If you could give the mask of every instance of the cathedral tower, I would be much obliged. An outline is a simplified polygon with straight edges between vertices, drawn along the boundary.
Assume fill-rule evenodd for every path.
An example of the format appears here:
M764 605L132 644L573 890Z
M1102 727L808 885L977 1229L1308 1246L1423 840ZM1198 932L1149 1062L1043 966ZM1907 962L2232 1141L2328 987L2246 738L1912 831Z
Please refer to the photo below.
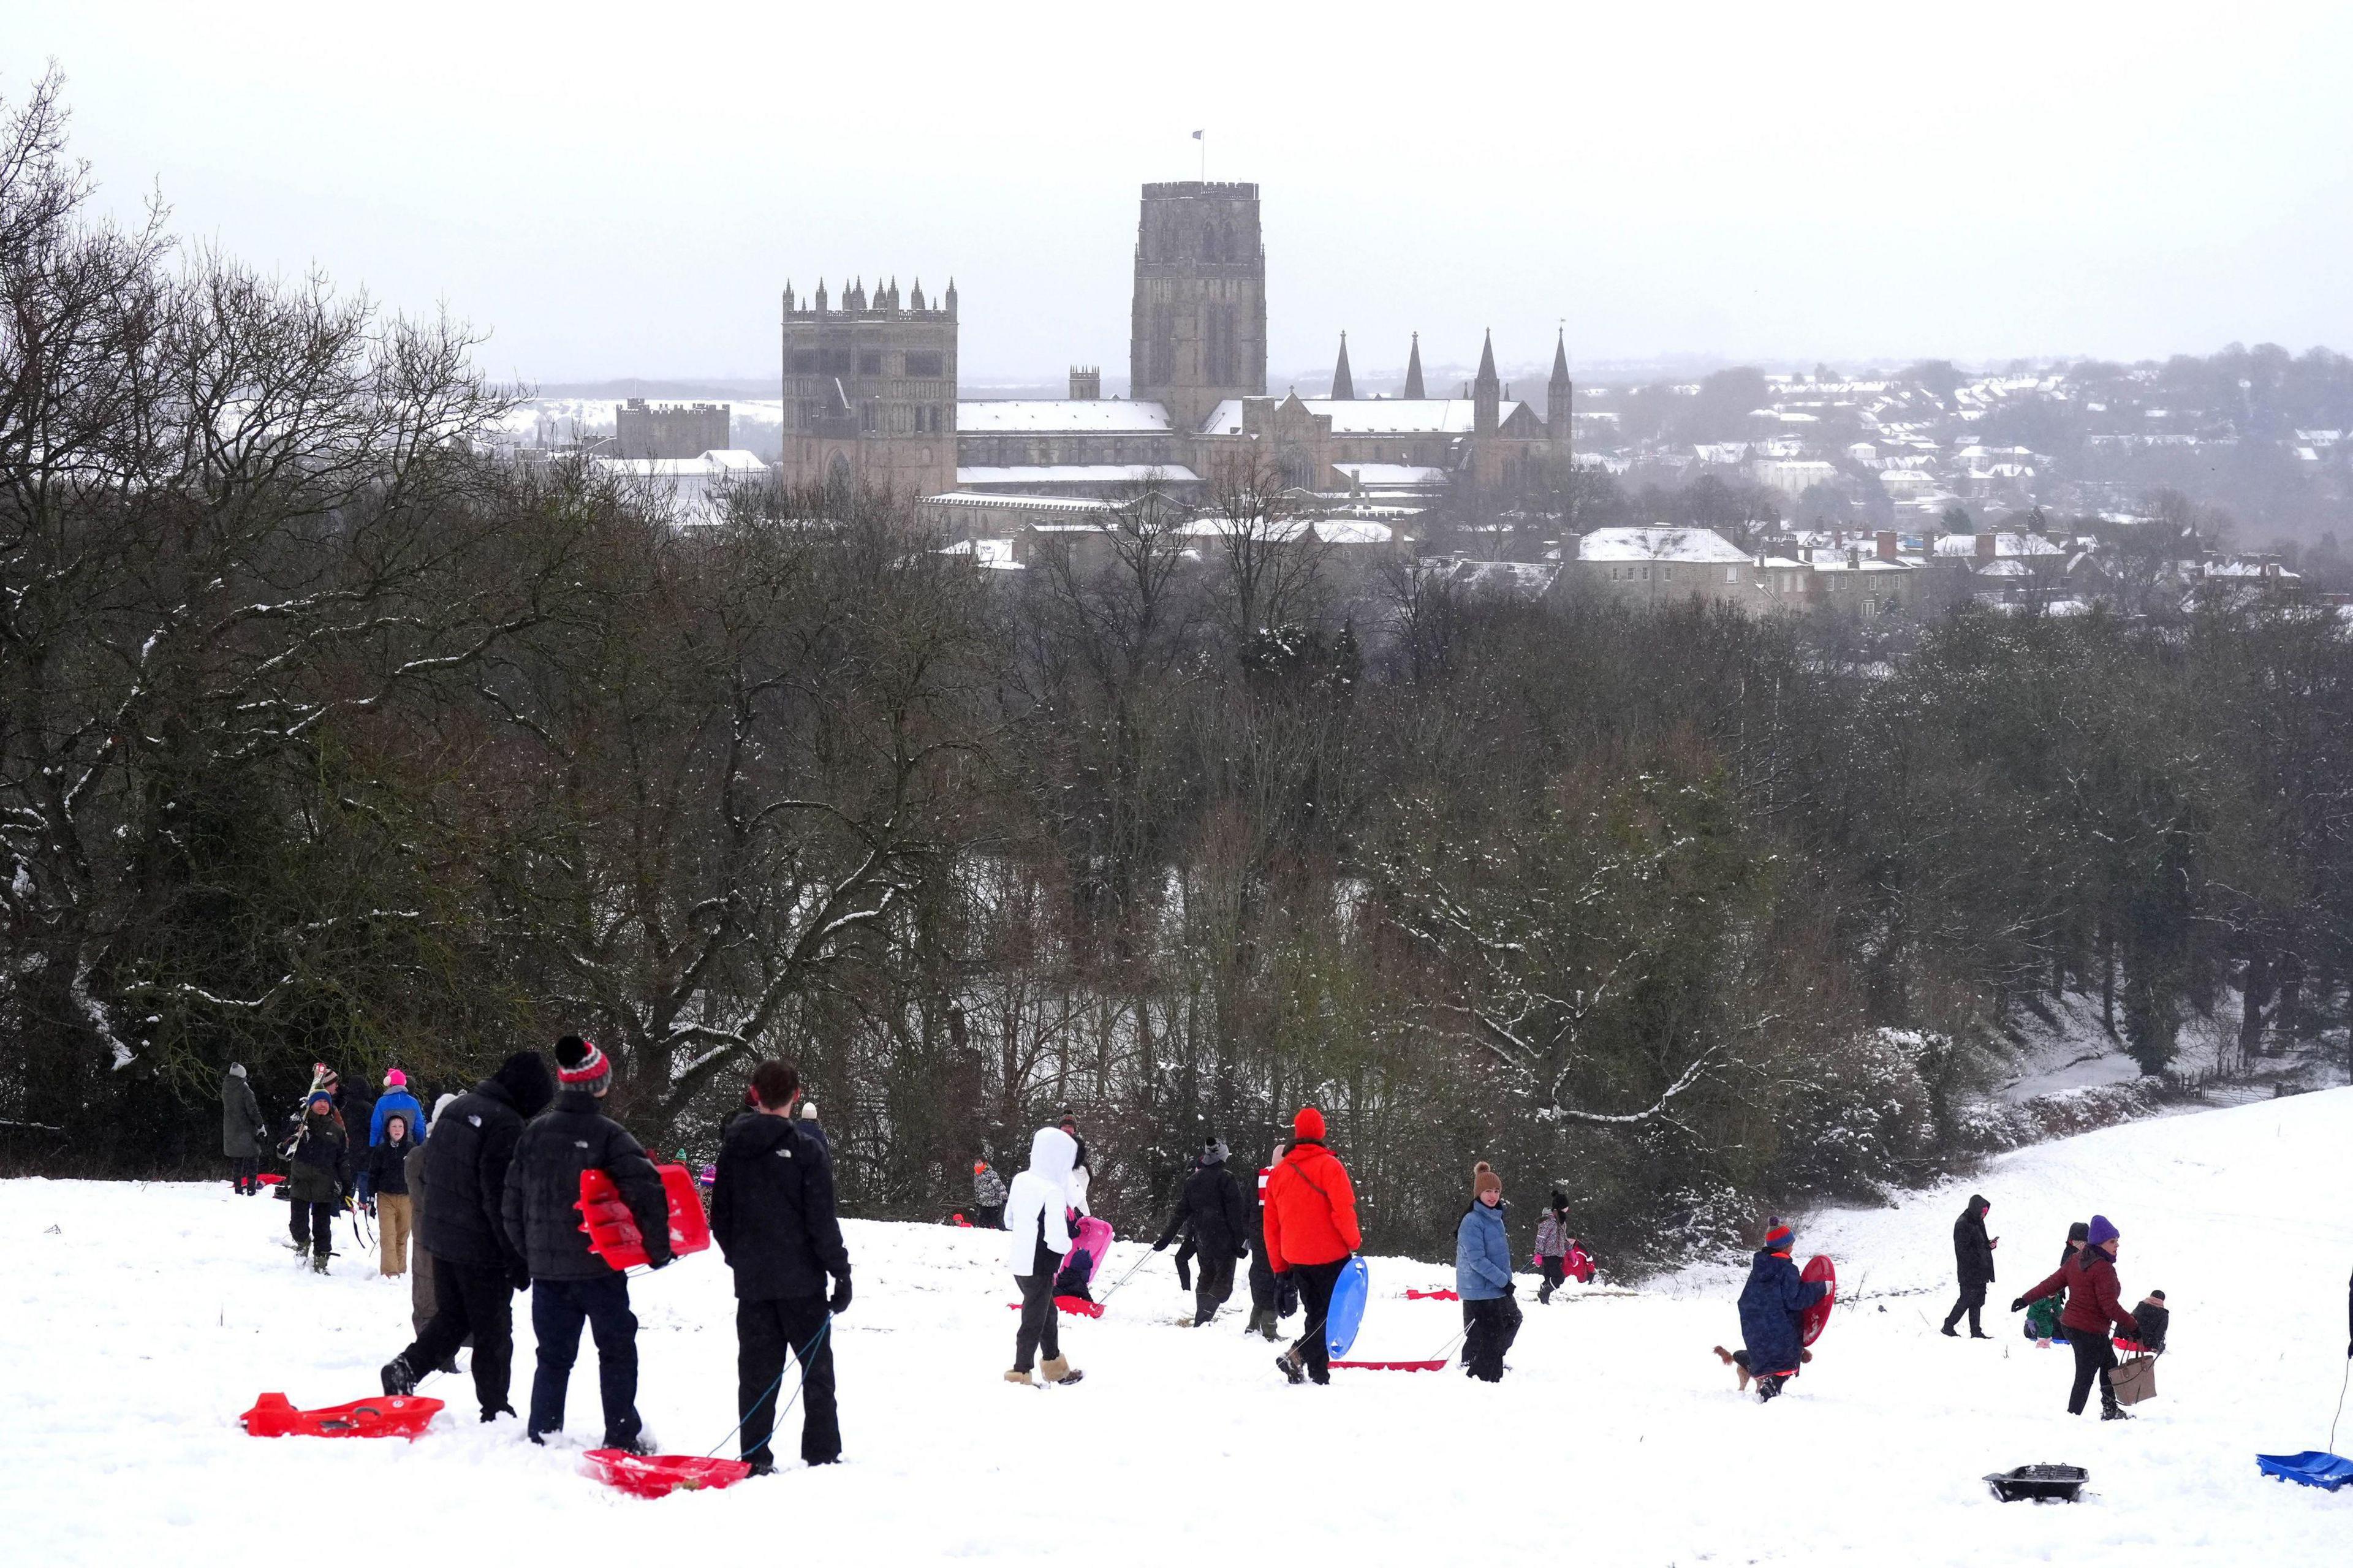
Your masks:
M1215 406L1224 399L1264 395L1266 369L1264 268L1258 188L1254 184L1182 182L1144 185L1136 249L1131 347L1131 398L1163 403L1179 431L1197 431Z
M952 279L944 294L928 304L918 279L903 304L896 281L880 282L870 297L861 279L852 284L831 309L822 279L812 301L797 301L789 282L784 291L782 331L783 454L780 475L787 484L825 483L925 496L955 488L958 296Z

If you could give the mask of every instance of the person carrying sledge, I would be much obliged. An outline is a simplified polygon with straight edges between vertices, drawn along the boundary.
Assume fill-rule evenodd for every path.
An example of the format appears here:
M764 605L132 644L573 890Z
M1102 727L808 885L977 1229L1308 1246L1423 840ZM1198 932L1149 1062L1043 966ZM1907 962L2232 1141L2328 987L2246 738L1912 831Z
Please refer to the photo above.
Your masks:
M395 1277L406 1273L412 1226L412 1212L406 1165L418 1146L410 1134L406 1115L397 1111L385 1119L383 1138L365 1152L371 1190L378 1209L381 1276Z
M2031 1301L2025 1319L2025 1334L2037 1342L2038 1348L2049 1348L2052 1343L2066 1343L2066 1334L2060 1321L2063 1302L2063 1292L2054 1292ZM2074 1222L2070 1227L2060 1262L2062 1273L2085 1243L2089 1226L2084 1222Z
M1959 1293L1940 1331L1945 1337L1957 1337L1956 1325L1965 1312L1969 1321L1969 1337L1975 1341L1991 1338L1982 1331L1980 1318L1988 1287L1996 1278L1993 1253L2000 1238L1989 1237L1984 1219L1991 1205L1982 1195L1971 1195L1962 1215L1956 1222L1953 1231Z
M534 1050L508 1056L495 1073L440 1110L425 1149L423 1189L430 1195L420 1218L419 1239L434 1268L433 1315L408 1346L381 1370L385 1394L410 1394L427 1372L451 1365L456 1352L470 1338L474 1345L471 1372L483 1423L514 1412L510 1402L512 1354L512 1294L530 1287L530 1274L520 1239L508 1227L505 1201L514 1152L525 1124L547 1108L556 1087L543 1058Z
M1738 1308L1745 1348L1737 1358L1754 1382L1760 1403L1775 1399L1788 1378L1798 1375L1804 1354L1802 1321L1805 1311L1829 1291L1827 1282L1803 1280L1790 1256L1794 1244L1794 1229L1784 1222L1769 1226L1762 1247L1753 1257L1751 1273L1740 1295Z
M1305 1331L1301 1339L1277 1358L1277 1367L1293 1385L1308 1379L1320 1385L1329 1383L1329 1354L1326 1328L1331 1295L1341 1273L1362 1242L1352 1184L1342 1162L1324 1145L1325 1121L1318 1109L1308 1105L1295 1114L1292 1147L1277 1163L1266 1187L1262 1241L1276 1276L1296 1276L1304 1308Z
M1278 1340L1280 1319L1297 1310L1298 1292L1295 1275L1276 1276L1263 1240L1265 1194L1274 1168L1287 1150L1287 1144L1277 1144L1268 1164L1257 1173L1255 1199L1258 1212L1250 1234L1258 1239L1251 1250L1248 1279L1252 1308L1244 1333L1260 1332L1270 1342Z
M810 1466L836 1463L841 1449L829 1324L851 1301L851 1269L837 1215L829 1151L794 1113L801 1087L791 1063L764 1061L751 1077L759 1113L734 1121L723 1141L711 1197L711 1232L733 1276L736 1310L740 1453L755 1475L774 1472L775 1459L770 1444L788 1352L800 1362L804 1418L799 1455Z
M1567 1231L1567 1197L1556 1188L1550 1193L1548 1205L1538 1221L1535 1241L1535 1253L1543 1282L1536 1296L1540 1305L1548 1305L1551 1294L1562 1286L1567 1277L1565 1258L1575 1239Z
M231 1063L221 1082L224 1156L231 1163L233 1191L248 1196L259 1190L259 1162L269 1142L268 1132L243 1063Z
M291 1165L287 1184L292 1210L290 1225L298 1254L307 1256L314 1272L325 1274L332 1250L332 1222L340 1209L349 1173L345 1131L334 1112L332 1094L322 1088L311 1095L291 1152Z
M1006 1184L986 1160L975 1162L973 1173L975 1222L982 1228L1003 1229L1007 1194Z
M637 1320L630 1310L627 1276L593 1251L579 1213L583 1174L596 1169L609 1177L639 1231L649 1267L658 1270L671 1262L667 1196L655 1166L633 1136L603 1112L603 1100L612 1083L609 1059L591 1040L566 1035L555 1046L559 1089L553 1105L526 1125L517 1142L503 1201L505 1226L524 1255L530 1276L536 1364L525 1435L535 1444L563 1428L568 1384L585 1324L595 1340L604 1424L603 1447L632 1453L649 1452L635 1399L638 1378Z
M1022 1299L1014 1365L1003 1376L1007 1382L1033 1387L1032 1368L1037 1365L1048 1384L1075 1384L1084 1374L1070 1366L1059 1345L1059 1313L1053 1285L1063 1258L1072 1250L1071 1177L1078 1152L1077 1140L1060 1128L1048 1127L1034 1133L1029 1168L1017 1174L1008 1190L1004 1224L1009 1234L1008 1260Z
M1472 1200L1458 1226L1456 1265L1457 1287L1465 1325L1463 1361L1465 1374L1492 1384L1501 1381L1504 1358L1524 1320L1515 1297L1500 1179L1485 1161L1474 1166Z
M2114 1264L2120 1243L2119 1230L2103 1215L2094 1214L2088 1224L2085 1245L2060 1269L2013 1301L2011 1310L2023 1311L2031 1301L2064 1289L2067 1300L2061 1319L2075 1357L2068 1408L2070 1415L2083 1413L2095 1379L2101 1393L2103 1420L2130 1419L2116 1397L2109 1375L2117 1364L2111 1339L2112 1326L2132 1335L2138 1325L2120 1306L2120 1288Z
M1182 1228L1188 1228L1199 1258L1194 1327L1208 1325L1232 1293L1236 1263L1250 1255L1247 1241L1250 1216L1229 1165L1229 1150L1213 1136L1206 1141L1184 1188L1178 1210L1154 1249L1164 1249Z

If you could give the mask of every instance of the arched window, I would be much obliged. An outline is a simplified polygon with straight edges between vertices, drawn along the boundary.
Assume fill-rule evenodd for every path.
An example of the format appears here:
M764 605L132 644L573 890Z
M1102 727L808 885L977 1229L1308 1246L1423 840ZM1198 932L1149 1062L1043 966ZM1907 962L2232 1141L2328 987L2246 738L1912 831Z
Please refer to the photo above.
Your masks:
M828 490L837 496L846 496L852 488L853 480L851 468L846 454L838 450L832 456L828 470L827 484Z

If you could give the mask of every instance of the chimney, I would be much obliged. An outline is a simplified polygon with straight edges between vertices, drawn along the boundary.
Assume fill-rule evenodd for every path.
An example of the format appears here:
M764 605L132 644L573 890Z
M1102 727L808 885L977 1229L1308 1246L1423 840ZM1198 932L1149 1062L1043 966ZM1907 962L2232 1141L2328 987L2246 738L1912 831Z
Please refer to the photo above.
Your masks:
M1882 530L1875 533L1875 557L1883 562L1894 563L1898 558L1898 537L1896 531L1890 530Z
M1975 536L1975 558L1980 565L1992 563L1997 556L1997 535L1989 529L1981 529Z
M1071 366L1069 376L1069 398L1073 401L1090 401L1100 400L1101 385L1099 366Z
M1847 549L1847 566L1852 570L1859 570L1862 561L1862 553L1859 546L1852 546Z

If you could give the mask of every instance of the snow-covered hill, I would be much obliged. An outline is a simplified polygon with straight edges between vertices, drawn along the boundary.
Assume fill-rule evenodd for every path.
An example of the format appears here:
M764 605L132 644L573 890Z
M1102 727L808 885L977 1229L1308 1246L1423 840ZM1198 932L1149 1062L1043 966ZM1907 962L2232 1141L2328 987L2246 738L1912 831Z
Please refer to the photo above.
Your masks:
M512 1423L477 1426L464 1380L428 1382L452 1410L418 1443L249 1439L234 1418L265 1389L321 1405L373 1394L377 1366L406 1341L407 1287L344 1267L315 1279L284 1249L282 1206L208 1185L0 1182L0 1510L12 1561L50 1565L144 1561L237 1565L380 1552L456 1562L722 1562L759 1555L849 1565L964 1559L1116 1563L1290 1561L1442 1564L1501 1559L1630 1564L1742 1563L2261 1564L2342 1561L2353 1538L2353 1500L2261 1480L2251 1456L2323 1445L2346 1366L2346 1275L2353 1267L2353 1089L2134 1123L2001 1157L1970 1184L1990 1197L2001 1272L1988 1344L1938 1338L1961 1185L1880 1210L1811 1217L1799 1247L1835 1255L1849 1291L1810 1372L1770 1407L1738 1399L1707 1346L1735 1335L1731 1275L1695 1269L1638 1295L1589 1291L1528 1312L1508 1379L1493 1388L1447 1373L1345 1373L1328 1391L1283 1384L1263 1342L1241 1338L1240 1303L1208 1330L1185 1330L1168 1258L1154 1258L1098 1323L1071 1323L1064 1342L1085 1384L1031 1392L1002 1384L1014 1328L999 1237L905 1225L852 1224L858 1295L838 1331L847 1463L711 1493L634 1502L579 1477L577 1451L530 1449ZM2176 1314L2161 1396L2122 1425L2063 1415L2068 1357L2021 1339L2006 1301L2054 1263L2066 1223L2099 1210L2121 1226L2126 1289L2168 1289ZM709 1255L638 1282L644 1413L667 1449L702 1452L733 1426L733 1340L726 1270ZM1451 1284L1448 1268L1383 1259L1358 1355L1429 1355L1460 1326L1452 1304L1405 1301L1405 1289ZM2087 1465L2093 1496L2074 1509L1995 1503L1978 1478L2035 1460ZM584 1363L572 1389L572 1433L596 1435L594 1373ZM1535 1215L1523 1203L1512 1229L1525 1248ZM1105 1279L1141 1254L1123 1246Z

